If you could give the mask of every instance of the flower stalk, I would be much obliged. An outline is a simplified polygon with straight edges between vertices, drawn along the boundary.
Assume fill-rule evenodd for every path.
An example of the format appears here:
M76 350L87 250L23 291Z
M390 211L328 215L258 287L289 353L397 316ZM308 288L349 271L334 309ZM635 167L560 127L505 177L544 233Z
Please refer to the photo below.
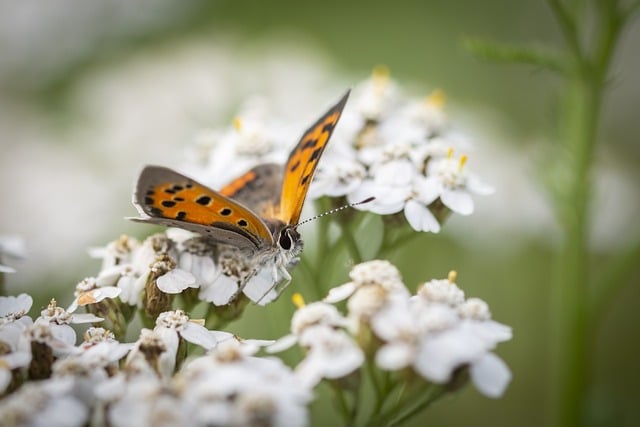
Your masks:
M565 72L566 83L562 113L560 118L561 128L560 140L563 144L562 168L569 172L565 182L560 183L558 191L558 217L563 230L563 244L558 254L556 276L552 288L553 326L553 359L551 374L552 398L555 425L575 426L584 424L591 365L590 337L592 329L590 307L589 255L587 246L590 225L589 208L592 197L592 171L603 102L610 66L623 24L621 5L616 1L596 2L592 5L598 19L594 38L588 45L584 42L590 31L580 24L580 13L558 0L548 0L569 46L567 56L569 65Z

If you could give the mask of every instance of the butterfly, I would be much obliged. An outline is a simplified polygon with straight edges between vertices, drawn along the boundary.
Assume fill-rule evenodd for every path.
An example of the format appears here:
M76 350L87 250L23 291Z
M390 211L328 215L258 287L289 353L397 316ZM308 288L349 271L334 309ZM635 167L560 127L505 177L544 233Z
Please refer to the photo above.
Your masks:
M277 283L280 276L290 282L291 278L286 268L302 250L302 238L296 229L316 167L338 122L349 95L349 90L341 99L304 132L297 145L291 152L284 166L271 163L258 165L217 191L171 169L160 166L146 166L140 174L135 189L133 202L140 215L135 221L181 228L198 233L216 243L230 246L239 250L245 259L250 260L255 270L268 264L273 267L273 281Z

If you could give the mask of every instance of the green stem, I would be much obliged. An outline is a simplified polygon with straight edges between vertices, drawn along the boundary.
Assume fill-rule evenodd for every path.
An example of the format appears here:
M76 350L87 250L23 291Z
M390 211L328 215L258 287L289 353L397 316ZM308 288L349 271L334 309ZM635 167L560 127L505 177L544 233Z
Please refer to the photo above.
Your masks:
M331 385L334 392L340 411L339 411L343 419L345 426L353 426L353 417L352 412L349 407L345 394L344 390L340 387L336 385Z
M579 36L576 32L575 21L558 1L550 1L572 50L574 63L578 65L568 77L562 122L564 126L563 140L566 154L562 167L568 174L567 181L560 184L561 191L558 215L563 231L563 244L558 254L555 283L552 287L552 334L553 352L551 372L552 399L555 425L576 426L582 424L590 369L590 335L588 282L588 253L587 246L589 223L588 209L591 198L591 172L605 84L612 54L619 32L619 27L616 13L604 6L601 12L594 55L588 55L575 47Z
M445 387L432 385L426 394L424 398L398 417L392 420L388 425L391 426L401 425L403 423L426 409L446 393Z
M590 322L592 327L597 324L601 314L621 288L628 283L629 278L637 269L640 264L640 241L636 241L634 245L623 254L618 255L602 276L598 278L593 287L591 294L589 312L591 316Z

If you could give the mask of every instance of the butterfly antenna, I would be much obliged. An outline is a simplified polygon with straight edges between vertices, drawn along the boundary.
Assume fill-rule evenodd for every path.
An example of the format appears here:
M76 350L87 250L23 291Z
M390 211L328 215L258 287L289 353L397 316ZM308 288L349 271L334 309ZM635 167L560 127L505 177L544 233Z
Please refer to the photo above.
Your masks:
M309 222L313 221L325 216L339 212L345 209L368 203L376 199L374 197L370 197L361 201L341 206L322 213L302 221L297 224L294 228L298 227Z

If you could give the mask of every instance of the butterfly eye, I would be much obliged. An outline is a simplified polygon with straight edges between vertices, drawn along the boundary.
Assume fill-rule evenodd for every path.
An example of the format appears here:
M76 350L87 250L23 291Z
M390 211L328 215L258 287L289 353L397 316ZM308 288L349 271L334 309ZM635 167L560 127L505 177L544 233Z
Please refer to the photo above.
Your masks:
M282 249L287 250L291 249L292 243L291 237L289 235L288 230L284 229L280 234L279 240L278 241L279 245Z

